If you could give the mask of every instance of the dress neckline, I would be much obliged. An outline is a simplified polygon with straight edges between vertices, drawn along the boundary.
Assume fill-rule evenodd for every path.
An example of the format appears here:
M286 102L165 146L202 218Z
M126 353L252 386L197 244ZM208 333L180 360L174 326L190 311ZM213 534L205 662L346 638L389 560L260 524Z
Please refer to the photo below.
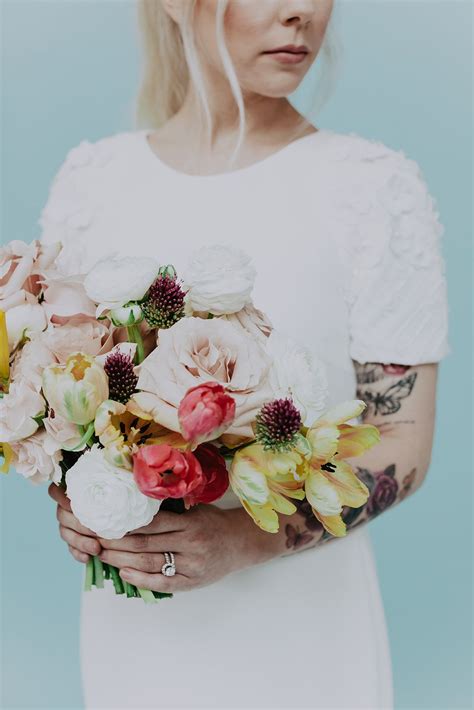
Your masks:
M245 174L262 168L286 154L290 149L295 148L310 140L314 140L318 143L321 143L323 138L331 132L329 129L324 129L320 128L316 131L296 139L262 159L251 164L234 170L211 174L193 174L184 172L176 169L161 159L151 147L148 137L152 130L148 127L137 132L145 153L151 163L176 176L188 180L212 181L212 179L223 178L228 178Z

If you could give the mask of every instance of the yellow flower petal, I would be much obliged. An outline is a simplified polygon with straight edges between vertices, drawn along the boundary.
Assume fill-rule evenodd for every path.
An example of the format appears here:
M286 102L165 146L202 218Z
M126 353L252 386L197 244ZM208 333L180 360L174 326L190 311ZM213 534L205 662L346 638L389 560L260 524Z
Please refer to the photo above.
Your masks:
M316 466L318 461L324 463L333 457L338 449L339 431L337 425L326 424L322 424L309 429L307 434L307 438L312 448L312 452L311 463Z
M313 508L323 515L337 515L342 511L342 507L337 490L325 477L322 472L317 469L312 469L309 474L305 482L306 497Z
M232 461L229 472L229 479L231 487L239 498L255 505L263 505L268 502L270 492L268 487L267 480L264 474L258 467L259 461L258 457L260 453L257 446L250 446L238 451Z
M0 443L0 456L4 459L3 463L0 467L0 472L5 474L9 472L9 469L13 459L13 451L9 444L5 443Z
M348 420L359 416L366 407L365 401L354 399L356 400L349 400L341 403L331 408L319 418L319 422L323 421L337 425L345 422Z
M244 499L241 499L242 504L246 511L253 519L256 524L262 529L267 532L276 533L279 529L279 521L276 512L269 506L260 506L247 503Z
M313 509L313 513L321 523L325 529L331 534L336 537L342 537L347 534L346 525L342 519L341 515L328 516L324 516L320 514L317 510Z
M362 455L365 451L369 449L380 441L380 432L377 427L370 425L357 425L353 426L345 424L340 426L340 437L338 447L337 459L343 459L350 458Z
M7 389L7 385L9 378L9 348L5 313L0 310L0 383L2 386L0 389Z
M337 492L341 504L356 508L361 506L367 501L370 494L369 490L365 484L358 478L349 464L345 461L333 460L332 464L336 467L334 471L322 471L322 474Z
M296 506L288 500L282 495L271 490L269 502L276 512L283 513L281 514L291 515L297 512Z

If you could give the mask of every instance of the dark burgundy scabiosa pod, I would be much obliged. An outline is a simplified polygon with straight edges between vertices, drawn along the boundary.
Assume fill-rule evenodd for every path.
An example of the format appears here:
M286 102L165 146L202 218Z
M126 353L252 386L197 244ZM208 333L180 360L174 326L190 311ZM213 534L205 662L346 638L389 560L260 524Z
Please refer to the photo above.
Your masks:
M126 404L135 391L138 380L137 376L134 372L134 366L132 358L127 354L117 351L110 354L105 361L104 368L109 380L109 398L122 404Z
M277 452L282 452L290 450L296 444L296 436L302 427L301 415L291 398L274 400L264 405L259 412L256 418L256 440L263 446L265 450L271 450Z
M161 273L150 287L142 304L141 305L144 316L149 326L153 328L169 328L184 316L184 303L185 293L176 277L167 273Z

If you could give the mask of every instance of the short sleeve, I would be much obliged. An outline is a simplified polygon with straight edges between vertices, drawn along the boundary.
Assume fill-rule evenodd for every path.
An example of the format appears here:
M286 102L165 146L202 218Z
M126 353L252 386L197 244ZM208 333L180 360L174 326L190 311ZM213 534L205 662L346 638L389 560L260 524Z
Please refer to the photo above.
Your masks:
M38 220L40 231L39 239L43 242L48 243L58 242L67 243L70 239L83 233L92 223L97 208L98 186L101 176L101 169L109 162L111 155L109 143L111 139L102 139L95 142L83 140L69 150L56 172L50 184L47 199Z
M370 362L393 363L412 365L439 361L451 352L448 336L448 308L445 263L442 251L442 239L444 231L434 199L429 191L419 165L401 152L389 149L373 166L377 176L371 186L369 208L365 214L359 215L358 234L351 252L349 303L350 356L360 363Z

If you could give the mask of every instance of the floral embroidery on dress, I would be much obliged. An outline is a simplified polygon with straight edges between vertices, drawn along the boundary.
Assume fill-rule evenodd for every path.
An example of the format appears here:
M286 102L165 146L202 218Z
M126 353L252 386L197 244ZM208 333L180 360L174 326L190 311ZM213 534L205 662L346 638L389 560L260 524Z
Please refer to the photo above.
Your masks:
M100 169L107 165L113 157L116 149L114 140L115 136L110 136L99 140L93 143L87 140L83 140L76 146L70 149L54 177L50 186L48 198L39 218L38 223L42 231L41 240L50 242L59 240L66 241L73 235L77 235L90 227L100 206L98 200L93 198L94 193L93 186L100 177Z

